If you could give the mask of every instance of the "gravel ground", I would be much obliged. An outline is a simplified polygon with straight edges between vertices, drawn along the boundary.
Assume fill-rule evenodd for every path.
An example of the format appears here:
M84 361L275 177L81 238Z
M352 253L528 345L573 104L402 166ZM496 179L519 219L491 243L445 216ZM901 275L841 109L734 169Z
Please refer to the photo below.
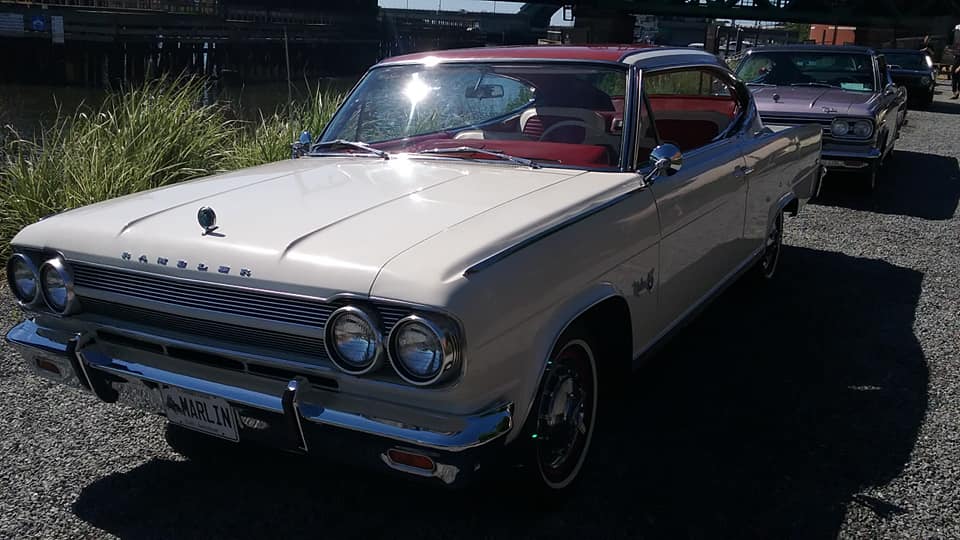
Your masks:
M941 96L929 112L913 111L889 170L875 196L864 197L844 185L843 177L829 178L821 200L787 223L788 234L779 279L764 290L737 283L636 375L624 406L626 429L599 437L579 491L545 511L489 482L467 492L450 493L337 466L255 451L225 454L221 466L205 467L184 459L165 445L163 421L28 377L9 347L0 347L0 538L63 537L499 537L960 538L960 222L956 213L960 191L960 105ZM16 322L8 293L0 291L0 330Z

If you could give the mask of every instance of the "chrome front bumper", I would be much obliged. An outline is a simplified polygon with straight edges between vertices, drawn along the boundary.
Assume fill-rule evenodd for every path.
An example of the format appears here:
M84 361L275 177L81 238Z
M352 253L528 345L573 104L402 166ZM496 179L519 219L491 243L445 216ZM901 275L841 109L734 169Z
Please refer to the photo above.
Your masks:
M174 387L226 400L237 413L241 440L265 444L286 450L399 471L438 480L445 484L460 484L499 448L512 426L512 404L500 404L478 414L467 416L428 414L393 404L381 403L366 397L350 396L314 385L304 376L286 381L248 376L243 385L223 383L202 373L215 373L216 368L180 369L175 360L161 368L149 353L119 353L117 348L98 344L94 337L60 332L28 320L14 327L5 338L19 353L34 374L61 384L91 392L106 403L121 403L154 413L165 414L161 388ZM437 466L432 471L415 469L392 461L389 450L409 451L430 457Z
M847 147L837 147L825 144L822 150L822 157L821 162L827 169L834 170L844 169L851 170L864 169L870 167L880 160L882 156L880 150L872 147L853 148Z

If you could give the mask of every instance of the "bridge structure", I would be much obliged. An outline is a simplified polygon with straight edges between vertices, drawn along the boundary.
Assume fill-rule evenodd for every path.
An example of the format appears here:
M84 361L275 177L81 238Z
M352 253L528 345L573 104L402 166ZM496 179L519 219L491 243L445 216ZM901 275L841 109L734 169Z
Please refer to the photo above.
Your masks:
M713 19L731 19L834 24L838 25L925 28L936 22L960 24L960 0L532 0L536 3L559 6L571 6L576 16L627 12L666 16L701 17Z
M568 5L575 16L574 40L584 42L632 42L636 14L698 18L704 22L717 19L756 20L883 27L927 33L949 33L960 20L960 0L530 0L515 14L419 10L380 9L378 0L308 2L287 0L0 0L0 82L32 82L100 85L147 79L154 73L187 71L217 76L234 76L245 82L285 80L289 58L291 74L299 80L327 75L354 75L384 56L417 50L496 44L527 44L546 36L553 13Z
M381 19L383 23L383 55L400 54L427 49L437 49L505 44L537 44L538 38L546 35L552 15L559 8L546 4L526 4L516 13L502 13L467 11L448 11L405 9L381 9Z
M530 44L545 34L558 5L527 3L516 13L381 9L377 0L308 2L287 0L0 0L0 82L27 82L100 86L147 79L156 73L185 71L246 81L284 81L288 56L291 74L299 80L321 76L355 75L384 56L428 49L505 44Z
M355 74L379 59L381 38L380 11L377 0L354 0L339 2L306 3L294 0L43 0L0 0L0 82L91 85L100 86L143 80L161 72L184 72L236 78L248 82L285 80L287 57L295 78Z

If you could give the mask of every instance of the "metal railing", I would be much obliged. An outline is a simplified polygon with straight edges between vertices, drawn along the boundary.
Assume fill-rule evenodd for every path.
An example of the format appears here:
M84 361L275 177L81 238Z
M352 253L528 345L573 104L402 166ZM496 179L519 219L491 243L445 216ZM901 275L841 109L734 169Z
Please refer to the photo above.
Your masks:
M29 7L36 7L47 8L52 7L138 11L153 11L169 13L207 14L215 14L219 12L220 4L218 0L85 0L46 0L42 1L20 0L0 0L0 5L11 4Z

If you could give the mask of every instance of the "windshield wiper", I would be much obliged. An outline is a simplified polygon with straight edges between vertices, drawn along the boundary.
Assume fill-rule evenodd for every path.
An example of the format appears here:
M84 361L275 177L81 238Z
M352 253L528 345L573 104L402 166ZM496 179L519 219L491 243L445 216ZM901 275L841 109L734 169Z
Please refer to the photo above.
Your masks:
M465 146L450 148L434 148L420 151L416 154L451 154L476 153L490 156L509 161L535 169L539 169L543 167L531 159L514 156L500 152L473 147Z
M834 88L840 88L839 86L827 84L828 83L812 82L806 82L804 83L793 83L789 86L808 86L813 87Z
M747 82L746 85L751 86L774 87L778 85L768 83L760 82Z
M340 139L315 143L311 146L309 156L319 149L334 148L340 146L345 146L362 150L370 154L376 155L378 157L386 160L390 160L390 154L385 151L377 149L365 143Z

